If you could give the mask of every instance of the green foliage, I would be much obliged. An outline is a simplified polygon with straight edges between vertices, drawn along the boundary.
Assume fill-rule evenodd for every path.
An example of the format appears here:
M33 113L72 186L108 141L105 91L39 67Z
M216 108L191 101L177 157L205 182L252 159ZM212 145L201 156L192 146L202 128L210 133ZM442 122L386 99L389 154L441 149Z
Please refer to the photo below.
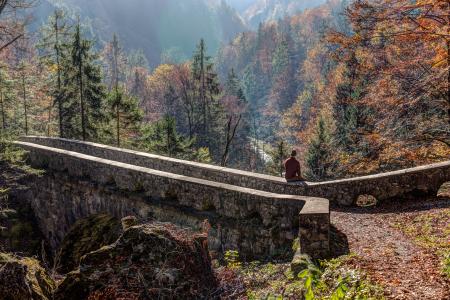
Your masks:
M306 156L306 164L308 169L306 174L308 178L315 180L321 180L329 178L333 176L332 172L334 168L335 163L332 156L333 151L332 147L331 138L324 120L321 116L318 122L317 126L317 130L314 137L310 142Z
M12 144L13 137L9 135L4 134L0 134L0 161L2 161L10 163L14 165L20 165L24 164L24 157L25 151L22 150L16 147Z
M20 148L15 146L12 142L16 137L14 135L0 134L0 164L5 163L14 166L27 173L37 175L42 175L44 171L42 170L35 169L26 164L26 156L27 152Z
M450 250L447 250L443 255L443 259L442 263L443 265L442 270L445 275L449 278L450 278Z
M239 101L238 105L239 104L242 104L247 102L239 79L235 73L233 68L228 75L228 76L227 80L225 84L224 91L226 95L232 96L236 97Z
M193 91L195 102L192 107L194 111L192 116L194 123L193 127L196 138L195 142L198 147L208 147L214 156L218 160L221 150L220 138L222 131L222 125L224 122L224 117L223 110L219 102L220 90L220 85L217 74L214 69L214 65L211 57L207 55L207 50L205 40L201 39L194 54L191 66Z
M224 259L226 263L227 267L231 268L232 269L239 269L242 265L242 263L240 261L239 252L234 250L229 250L225 252Z
M121 144L127 143L130 138L136 138L140 128L143 117L143 113L139 106L138 99L128 95L121 89L114 89L109 93L106 101L106 105L108 109L107 116L110 121L111 131L115 133L118 147Z
M63 62L63 96L63 125L65 137L79 139L97 139L99 124L105 121L105 117L103 107L103 100L105 97L105 88L102 82L102 76L100 67L97 63L97 56L92 50L93 46L93 42L83 37L80 24L77 24L70 43L66 48L67 54Z
M315 298L314 292L315 288L319 285L322 274L322 272L319 268L312 264L310 264L307 269L304 270L298 274L299 279L303 279L304 283L305 292L304 294L305 300L314 300Z
M271 149L268 150L268 154L270 155L271 159L268 163L267 166L267 172L273 175L283 177L284 167L284 160L288 158L289 154L289 149L287 143L286 144L283 140L279 140L281 141L276 142L275 147Z
M208 149L203 147L196 149L194 146L195 140L187 138L182 135L177 131L175 118L166 116L163 119L143 128L142 136L140 140L140 147L150 152L176 158L206 162L210 161L209 153Z
M13 78L5 71L5 66L1 65L0 68L0 128L2 135L9 129L17 127L16 121L15 121L13 109L15 101L17 96L14 90L15 83Z

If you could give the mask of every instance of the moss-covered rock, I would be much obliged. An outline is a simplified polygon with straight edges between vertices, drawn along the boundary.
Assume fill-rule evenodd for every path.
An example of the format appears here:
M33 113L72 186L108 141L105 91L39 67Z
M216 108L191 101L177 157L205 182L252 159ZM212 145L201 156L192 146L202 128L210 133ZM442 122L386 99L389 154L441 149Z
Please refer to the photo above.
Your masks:
M55 299L83 299L91 297L97 299L191 299L208 298L211 292L216 289L216 282L208 253L206 236L196 235L167 224L153 223L128 228L115 243L85 255L81 260L79 269L68 274L55 293Z
M31 299L35 300L46 299L52 299L52 294L55 288L55 283L44 268L40 264L36 259L30 258L22 258L4 253L0 253L0 292L1 290L0 299L19 300L24 300Z
M101 214L99 215L95 215L85 219L80 220L75 223L63 240L58 256L58 272L65 274L77 268L82 256L90 252L97 250L103 246L111 244L116 241L122 232L121 221L109 215Z

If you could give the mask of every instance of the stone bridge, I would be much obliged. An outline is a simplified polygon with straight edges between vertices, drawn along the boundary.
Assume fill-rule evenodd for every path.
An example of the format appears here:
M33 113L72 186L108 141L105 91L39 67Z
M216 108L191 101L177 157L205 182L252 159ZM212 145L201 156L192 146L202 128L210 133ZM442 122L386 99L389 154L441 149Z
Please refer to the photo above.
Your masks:
M284 255L290 252L292 242L299 237L300 251L315 257L328 256L330 223L329 214L329 200L339 205L351 205L360 194L371 194L381 201L415 191L435 193L441 184L450 180L450 161L442 163L393 172L356 178L317 183L288 184L281 178L176 159L92 143L55 138L39 137L24 137L15 144L29 151L29 161L33 166L47 169L47 174L34 180L29 196L44 233L51 242L52 246L56 248L70 227L76 220L98 213L108 213L118 217L134 215L143 220L156 220L173 223L195 229L205 229L205 220L209 220L209 246L212 251L221 252L230 249L238 249L245 259Z

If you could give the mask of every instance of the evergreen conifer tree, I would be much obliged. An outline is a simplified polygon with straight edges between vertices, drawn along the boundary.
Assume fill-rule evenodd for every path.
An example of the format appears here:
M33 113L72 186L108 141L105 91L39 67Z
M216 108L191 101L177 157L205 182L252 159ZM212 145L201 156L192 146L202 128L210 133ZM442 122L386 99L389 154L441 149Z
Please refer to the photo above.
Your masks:
M315 135L310 142L307 152L306 156L306 160L307 170L306 175L309 179L316 180L320 180L327 179L332 177L332 172L335 166L332 156L332 144L330 135L325 123L323 117L320 117L318 121L317 127Z
M275 147L268 151L270 156L271 156L271 160L267 165L267 170L270 174L275 175L282 177L283 177L284 167L284 160L288 157L289 153L288 147L287 143L282 140L281 140L276 143Z
M1 123L0 124L1 131L4 135L9 125L9 120L11 117L11 110L15 102L15 98L16 96L14 92L14 81L7 72L5 67L1 65L0 70L0 119Z
M42 53L42 59L48 66L54 66L55 72L56 73L51 75L56 77L55 84L51 91L53 98L53 105L58 105L58 112L59 134L61 138L65 136L63 123L64 107L62 68L63 59L65 59L67 47L65 45L70 34L70 27L68 26L67 17L65 11L60 9L55 9L54 13L49 18L47 23L42 28L42 36L38 46Z
M214 70L214 66L209 56L207 55L205 41L201 39L193 58L191 69L194 89L194 99L197 99L195 106L197 124L193 125L196 129L195 133L198 147L208 147L218 161L221 148L220 145L220 138L222 130L221 124L225 124L222 107L219 102L220 90L220 86L217 75Z
M80 23L78 23L75 28L68 50L70 54L64 61L63 66L63 95L64 99L63 112L63 126L65 134L71 138L80 138L84 140L92 139L98 137L98 131L96 130L105 119L103 108L103 100L105 97L105 88L102 82L101 70L97 61L97 57L92 50L92 41L83 38Z
M139 107L137 98L125 94L121 88L117 88L110 92L107 99L107 105L109 109L109 116L115 124L115 135L117 143L117 147L121 145L121 141L127 140L128 138L137 136L143 116L143 112Z
M202 148L195 149L194 144L196 140L187 138L177 132L175 118L166 115L164 118L153 124L144 128L141 140L141 147L147 151L158 154L183 159L200 161L201 162L210 162L210 155L207 148Z

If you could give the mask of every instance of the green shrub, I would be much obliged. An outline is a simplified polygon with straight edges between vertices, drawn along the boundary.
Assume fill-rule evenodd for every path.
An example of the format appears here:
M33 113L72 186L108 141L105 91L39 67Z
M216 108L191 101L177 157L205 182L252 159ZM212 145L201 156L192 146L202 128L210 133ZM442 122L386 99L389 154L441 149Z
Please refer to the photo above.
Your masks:
M231 268L232 269L239 269L241 266L241 264L238 251L230 250L229 250L225 252L224 258L227 265L227 267Z

